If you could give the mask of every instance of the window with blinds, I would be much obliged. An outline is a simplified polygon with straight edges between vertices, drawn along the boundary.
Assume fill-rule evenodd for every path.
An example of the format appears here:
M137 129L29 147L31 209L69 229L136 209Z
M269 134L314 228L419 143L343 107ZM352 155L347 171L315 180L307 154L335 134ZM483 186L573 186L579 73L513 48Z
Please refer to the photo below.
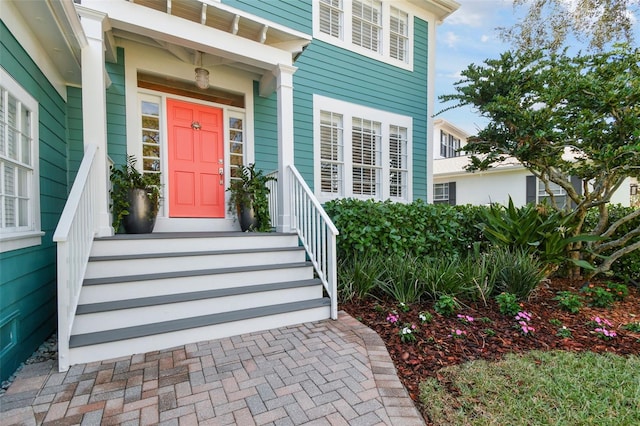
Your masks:
M314 185L316 194L321 202L340 197L353 197L363 199L410 201L412 197L412 118L368 107L314 94Z
M408 174L407 147L407 129L402 127L390 125L389 140L390 178L390 196L397 198L405 198L407 193L407 178Z
M352 7L352 43L372 51L377 52L381 51L382 20L381 3L375 0L353 0Z
M318 0L313 2L313 33L314 38L358 53L362 55L406 69L411 70L413 59L412 55L413 15L400 8L403 3L399 2L378 0Z
M343 7L342 0L321 0L319 6L319 23L321 32L342 40L343 16Z
M30 201L36 194L31 194L31 184L34 174L33 143L33 112L22 102L5 88L0 86L0 227L3 232L18 232L22 230L28 230L32 228L32 214Z
M0 253L41 244L42 233L40 227L39 156L38 114L39 106L37 101L10 75L0 66Z
M343 116L332 112L322 111L320 115L321 120L320 125L320 151L321 183L321 192L343 196L344 151L343 134Z
M548 182L549 190L553 195L556 205L559 209L564 209L568 207L568 197L566 191L559 185L553 182ZM547 190L545 184L542 180L538 180L538 203L541 203L546 200L550 204L552 205L551 196Z
M408 62L408 46L409 42L408 23L408 14L394 7L391 7L390 12L390 50L389 54L393 58L404 62Z
M381 177L381 144L380 137L381 123L376 122L360 118L353 118L352 137L352 163L353 161L352 173L353 185L352 190L354 194L378 197L380 193Z

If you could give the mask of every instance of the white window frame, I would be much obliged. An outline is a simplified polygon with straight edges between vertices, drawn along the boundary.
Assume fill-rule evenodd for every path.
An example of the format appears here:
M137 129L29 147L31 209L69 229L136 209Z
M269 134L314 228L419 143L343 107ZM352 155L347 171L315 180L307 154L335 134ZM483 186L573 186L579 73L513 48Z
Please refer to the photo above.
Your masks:
M39 173L39 106L37 101L0 66L0 84L5 90L7 94L11 94L18 102L26 107L31 112L31 139L32 143L30 147L31 169L27 182L29 199L28 204L28 225L22 227L6 228L0 228L0 252L6 252L28 247L36 246L41 244L41 237L45 234L41 230ZM0 163L0 174L4 173L4 162L6 157L2 156L2 163ZM4 184L4 177L0 175L0 184ZM7 102L4 98L1 102ZM5 136L8 130L5 129Z
M434 204L437 203L448 203L450 198L449 189L449 182L445 182L443 183L434 183L433 194L434 192L433 200ZM439 187L442 188L442 192L443 196L442 197L438 197L438 191L435 189Z
M342 25L339 32L340 36L336 37L320 31L320 1L313 1L313 34L314 38L351 51L413 72L414 19L414 14L410 5L394 0L380 0L382 11L382 31L379 51L374 51L357 45L352 42L353 18L353 0L342 0ZM404 60L396 59L391 56L391 24L392 8L407 15L407 27L406 52Z
M564 204L560 205L558 202L558 209L564 209L568 207L570 200L566 191L559 185L553 182L549 182L550 189L554 196L557 204L558 200L558 197L565 199ZM551 196L546 191L545 185L543 181L539 179L536 179L537 183L537 188L536 201L538 204L543 202L543 200L548 200L548 203L551 204Z
M440 130L440 156L444 158L453 158L461 156L462 152L460 151L461 145L461 139L443 130Z
M412 137L413 117L406 116L334 99L318 95L313 95L314 120L314 182L315 194L321 203L337 198L350 197L361 199L389 200L408 203L413 199L412 171L413 157ZM353 194L353 169L352 130L354 119L361 119L380 123L381 158L380 175L380 188L376 196ZM326 193L321 191L321 154L320 150L321 130L321 115L323 111L341 115L343 119L343 172L342 186L337 193ZM406 177L407 181L406 192L403 197L391 197L390 184L390 175L391 171L390 162L389 139L393 125L394 126L406 129Z

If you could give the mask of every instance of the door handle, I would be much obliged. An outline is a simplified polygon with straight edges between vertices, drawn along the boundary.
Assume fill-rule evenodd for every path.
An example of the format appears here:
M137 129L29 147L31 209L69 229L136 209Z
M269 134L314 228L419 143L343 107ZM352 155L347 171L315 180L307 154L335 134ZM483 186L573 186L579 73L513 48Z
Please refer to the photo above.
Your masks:
M225 168L221 167L219 169L219 175L224 175L224 169Z

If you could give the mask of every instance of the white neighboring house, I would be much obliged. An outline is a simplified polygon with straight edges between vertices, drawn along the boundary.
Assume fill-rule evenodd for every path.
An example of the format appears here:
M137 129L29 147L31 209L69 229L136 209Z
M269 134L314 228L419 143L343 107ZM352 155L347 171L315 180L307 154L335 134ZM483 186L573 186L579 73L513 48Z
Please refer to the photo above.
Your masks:
M507 204L510 196L513 201L514 205L518 207L530 202L539 202L548 197L543 185L517 160L506 161L490 170L472 173L465 170L465 166L470 163L469 157L463 150L470 135L461 129L443 119L436 119L434 123L434 141L439 141L434 147L433 178L434 185L433 192L433 203L485 205L493 203ZM614 204L630 205L630 194L631 182L629 178L627 183L623 184L610 200ZM561 205L563 196L566 200L565 191L553 183L556 201ZM573 186L580 187L580 181L576 178Z

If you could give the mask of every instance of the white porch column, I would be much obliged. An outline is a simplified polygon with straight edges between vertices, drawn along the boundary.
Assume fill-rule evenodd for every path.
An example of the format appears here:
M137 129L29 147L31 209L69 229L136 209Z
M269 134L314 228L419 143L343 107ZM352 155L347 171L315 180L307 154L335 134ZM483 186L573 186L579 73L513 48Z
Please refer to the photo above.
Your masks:
M287 166L294 164L294 118L293 95L293 75L297 69L293 66L280 64L274 71L277 82L277 110L278 132L278 178L277 182L278 194L278 208L279 216L277 220L277 232L287 232L291 231L291 198L289 190L290 186Z
M82 76L82 96L83 136L84 144L97 144L97 156L95 164L98 181L95 189L94 200L96 206L95 231L97 236L110 236L114 233L111 224L108 197L109 180L108 171L106 109L106 78L104 44L104 32L105 14L82 8L78 8L82 26L88 41L87 45L82 48L81 56Z

